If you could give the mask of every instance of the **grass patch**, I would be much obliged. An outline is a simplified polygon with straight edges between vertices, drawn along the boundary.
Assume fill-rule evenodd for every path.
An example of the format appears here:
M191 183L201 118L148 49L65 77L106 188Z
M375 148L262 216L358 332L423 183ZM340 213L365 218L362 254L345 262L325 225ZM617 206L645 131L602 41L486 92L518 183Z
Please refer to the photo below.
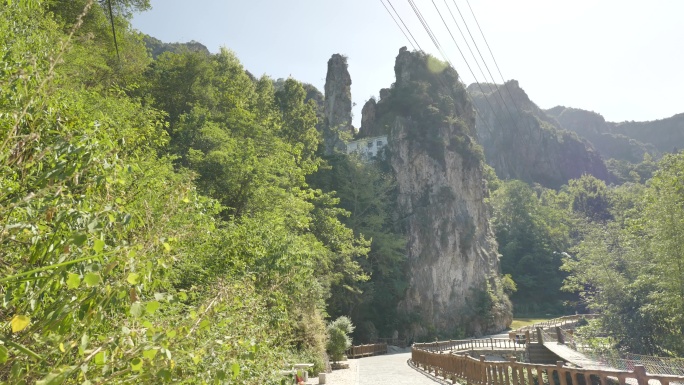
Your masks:
M546 321L552 318L514 318L511 324L510 328L513 330L526 326L527 326Z

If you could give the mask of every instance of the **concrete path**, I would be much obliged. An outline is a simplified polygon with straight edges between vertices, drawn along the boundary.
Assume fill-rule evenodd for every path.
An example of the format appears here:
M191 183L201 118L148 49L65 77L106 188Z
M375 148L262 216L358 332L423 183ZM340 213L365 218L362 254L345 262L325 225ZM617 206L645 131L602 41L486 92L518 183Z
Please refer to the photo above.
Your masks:
M437 382L433 380L425 374L416 370L409 366L407 362L411 358L411 353L401 353L397 354L392 354L376 356L364 358L358 360L358 376L355 384L360 385L384 385L389 384L404 385L435 385Z

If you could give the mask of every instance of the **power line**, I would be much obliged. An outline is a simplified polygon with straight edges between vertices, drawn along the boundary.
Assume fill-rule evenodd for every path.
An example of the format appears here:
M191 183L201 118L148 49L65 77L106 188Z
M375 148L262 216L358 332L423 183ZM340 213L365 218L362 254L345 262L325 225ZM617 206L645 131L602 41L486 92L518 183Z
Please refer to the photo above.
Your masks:
M504 127L495 111L484 90L479 82L466 58L455 39L452 33L435 2L432 0L433 5L437 11L438 15L439 15L456 46L459 52L476 83L486 101L489 106L492 114L503 131Z
M409 42L413 48L415 50L416 50L416 46L414 44L403 29L402 30L401 26L389 9L385 4L383 0L380 0L381 4L382 3L384 8L385 8L392 18L397 26L401 31Z
M397 15L397 16L406 29L409 34L414 40L416 44L416 45L421 52L424 52L420 46L417 40L410 31L410 30L406 25L401 17L392 4L390 0L387 0L387 1L390 6L394 11Z
M453 66L443 51L437 39L429 25L422 15L417 6L413 0L408 0L409 3L420 22L435 46L440 53L444 60L448 62L453 68Z
M473 52L466 38L448 5L447 0L444 0L445 5L451 16L453 21L457 28L466 45L479 69L483 77L487 80L486 76ZM488 84L491 91L492 90L493 91L490 84ZM455 40L452 34L452 38L455 42ZM449 29L447 26L447 30L450 30Z
M452 0L470 37L473 42L478 53L483 62L483 63L489 74L490 78L494 84L496 83L488 66L471 32L466 21L457 4L455 0ZM509 108L498 87L496 87L496 91L499 95L509 116L515 125L519 129L517 123L512 114ZM446 0L444 0L447 7L453 18L455 23L456 23L455 17L449 8ZM463 36L464 40L468 40ZM474 56L471 49L471 54Z
M518 113L518 115L522 117L520 113L520 108L515 101L508 87L499 67L494 55L482 30L480 25L468 0L466 0L469 9L474 19L484 41L493 60L502 81L502 83L513 103Z
M411 0L408 1L411 7L426 31L445 61L453 68L455 68L443 51L437 39L415 3ZM411 31L403 20L401 16L394 7L390 0L387 0L388 3L406 30L406 31L413 40L421 53L426 54ZM438 79L445 88L449 88L445 82L439 76ZM481 115L477 106L473 103L473 107L477 115ZM414 48L413 43L404 32L404 30L400 28L404 35ZM396 21L392 14L383 2L383 5L392 18ZM480 120L487 126L489 126L488 122L483 119ZM465 84L459 79L458 80L463 86L465 89ZM497 120L498 121L496 114L493 114ZM491 103L489 108L492 108ZM486 96L483 91L483 95Z

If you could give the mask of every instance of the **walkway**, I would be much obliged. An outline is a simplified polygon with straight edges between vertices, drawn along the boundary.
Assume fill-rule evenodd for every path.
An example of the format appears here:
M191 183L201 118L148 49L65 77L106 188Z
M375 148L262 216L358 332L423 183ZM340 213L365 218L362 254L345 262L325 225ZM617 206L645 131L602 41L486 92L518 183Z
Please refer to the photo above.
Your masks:
M411 357L411 353L398 353L369 357L358 360L358 375L356 385L384 385L388 384L399 385L434 385L439 382L433 380L425 374L410 367L407 362Z
M551 342L545 342L544 346L552 352L563 359L564 361L569 362L581 368L588 369L594 369L605 370L605 369L620 370L618 369L600 364L590 358L566 345L560 344L555 341Z
M435 381L421 371L418 371L409 366L407 362L411 358L411 353L398 353L355 359L351 359L347 361L350 367L349 369L335 370L327 375L327 385L385 385L389 384L406 385L429 385L444 384L443 380ZM319 385L318 378L310 378L306 385Z

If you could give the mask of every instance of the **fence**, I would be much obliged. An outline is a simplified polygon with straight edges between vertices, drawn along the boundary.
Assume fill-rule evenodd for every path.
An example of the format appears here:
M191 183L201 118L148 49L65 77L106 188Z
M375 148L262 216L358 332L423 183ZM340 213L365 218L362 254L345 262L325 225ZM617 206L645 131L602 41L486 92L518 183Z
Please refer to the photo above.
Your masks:
M391 345L400 347L401 348L405 348L407 345L407 340L406 338L402 339L396 338L377 338L377 340L375 341L370 341L373 342L386 343L387 345Z
M429 343L415 343L412 347L420 349L440 352L449 351L482 350L524 350L524 342L503 338L489 338L485 339L453 340L445 341L441 341Z
M649 375L643 366L635 366L633 371L621 371L582 369L564 367L562 360L555 365L547 365L519 363L512 359L508 362L485 361L485 357L481 355L479 360L465 355L433 352L413 347L411 361L422 369L455 382L457 378L465 381L470 385L589 385L607 385L619 383L621 385L655 385L656 381L663 385L668 385L676 383L684 383L684 376L656 375Z
M387 354L387 343L379 343L377 344L373 344L353 346L347 349L346 354L348 358L353 358L369 356L380 354Z
M548 320L523 327L517 329L512 332L520 334L524 333L526 331L533 331L540 327L546 329L556 327L561 327L574 324L583 319L591 319L599 317L595 314L581 314L577 315L573 315L560 317Z
M607 366L621 370L633 370L635 366L639 365L644 366L649 373L655 373L667 375L673 375L684 376L684 359L680 358L675 358L647 356L630 353L622 353L612 350L594 351L581 344L577 346L577 351L595 361L598 365Z
M556 327L556 333L551 333L547 330L542 331L543 337L545 341L551 341L556 340L594 361L596 367L609 367L614 369L631 371L637 366L643 366L648 373L656 374L684 376L684 359L680 358L675 358L648 356L630 353L624 353L605 347L597 351L584 343L579 339L570 331Z

